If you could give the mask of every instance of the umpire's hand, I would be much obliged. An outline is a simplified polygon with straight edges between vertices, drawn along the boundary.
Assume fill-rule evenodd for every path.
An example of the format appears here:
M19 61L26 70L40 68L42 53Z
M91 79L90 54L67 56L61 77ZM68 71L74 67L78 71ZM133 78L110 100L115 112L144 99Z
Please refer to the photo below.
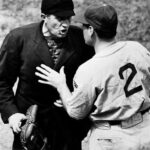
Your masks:
M26 120L26 116L24 114L20 113L16 113L14 114L11 116L10 116L8 120L9 122L10 127L12 128L15 133L19 133L21 130L20 126L21 128L21 122L24 120Z

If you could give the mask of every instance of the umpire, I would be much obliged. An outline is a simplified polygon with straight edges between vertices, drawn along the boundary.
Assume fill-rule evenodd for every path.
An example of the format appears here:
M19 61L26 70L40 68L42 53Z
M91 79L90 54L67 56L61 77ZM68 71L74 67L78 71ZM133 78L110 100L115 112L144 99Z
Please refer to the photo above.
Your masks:
M86 134L86 130L89 123L88 120L76 121L70 118L65 111L63 107L55 107L54 102L60 98L56 90L52 87L38 83L38 77L35 76L36 67L43 63L58 72L62 66L65 66L65 71L67 78L67 83L71 91L72 89L72 79L78 66L93 56L91 53L93 50L85 45L81 29L74 26L70 25L70 20L74 13L74 6L72 0L42 0L41 11L42 20L38 23L33 23L10 31L4 40L0 52L0 110L4 123L9 123L14 133L15 137L13 146L13 150L22 150L19 134L21 130L20 128L22 121L26 119L25 114L26 110L33 104L37 104L39 107L37 118L38 125L42 132L44 137L48 137L48 142L46 150L48 149L55 150L81 150L81 141ZM12 88L18 77L19 79L18 87L14 95Z

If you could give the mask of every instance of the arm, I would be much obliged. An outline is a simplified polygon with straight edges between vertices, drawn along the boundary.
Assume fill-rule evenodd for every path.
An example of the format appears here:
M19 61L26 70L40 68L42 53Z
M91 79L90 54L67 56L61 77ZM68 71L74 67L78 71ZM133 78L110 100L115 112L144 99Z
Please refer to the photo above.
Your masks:
M95 95L90 93L94 92L86 85L91 83L84 84L79 87L73 91L73 93L72 94L67 86L64 72L64 68L61 68L60 73L58 73L50 68L44 65L41 65L41 67L37 67L38 72L34 73L41 78L39 81L40 83L44 84L48 84L56 88L60 95L64 107L69 115L73 118L77 119L81 119L88 115L93 105L94 99L95 99Z
M0 50L0 109L2 118L5 124L6 123L9 121L10 125L14 130L15 131L17 131L16 127L20 124L19 123L24 117L24 115L22 113L20 116L20 114L14 101L15 99L13 90L13 86L17 78L17 77L19 70L20 63L19 58L20 60L19 55L20 55L19 50L21 48L20 41L12 34L14 33L9 33L4 40L4 41ZM16 128L12 126L15 124ZM15 120L17 119L15 118L21 118L19 119ZM12 116L15 115L14 117ZM18 116L20 117L15 117ZM14 123L12 122L16 122Z

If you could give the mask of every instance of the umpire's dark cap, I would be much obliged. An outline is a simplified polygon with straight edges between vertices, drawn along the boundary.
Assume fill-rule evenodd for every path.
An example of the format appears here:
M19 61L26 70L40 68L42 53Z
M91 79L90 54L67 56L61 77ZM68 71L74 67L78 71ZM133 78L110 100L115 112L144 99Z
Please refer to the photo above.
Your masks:
M41 7L41 13L42 13L46 15L51 15L51 14L61 17L70 17L75 15L74 10L74 5L72 0L42 0Z
M115 32L117 27L118 21L118 19L116 10L110 5L103 3L96 3L91 5L86 9L82 9L81 11L77 12L75 17L73 19L74 21L79 22L83 24L88 24L92 26L93 26L94 29L100 30L104 32L112 32L114 30Z

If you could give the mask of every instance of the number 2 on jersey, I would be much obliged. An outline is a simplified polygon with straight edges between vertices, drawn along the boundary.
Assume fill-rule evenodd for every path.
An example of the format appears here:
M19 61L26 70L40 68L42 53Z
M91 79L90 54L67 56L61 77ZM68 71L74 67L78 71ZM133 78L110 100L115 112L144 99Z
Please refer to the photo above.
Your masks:
M128 88L130 83L131 83L137 72L136 68L135 67L132 63L129 63L120 68L119 73L120 78L123 80L124 79L123 74L123 72L127 70L127 69L131 69L131 72L128 78L127 79L126 83L124 87L124 89L126 97L128 97L134 94L135 93L136 93L142 90L143 89L141 85L133 88L129 90Z

